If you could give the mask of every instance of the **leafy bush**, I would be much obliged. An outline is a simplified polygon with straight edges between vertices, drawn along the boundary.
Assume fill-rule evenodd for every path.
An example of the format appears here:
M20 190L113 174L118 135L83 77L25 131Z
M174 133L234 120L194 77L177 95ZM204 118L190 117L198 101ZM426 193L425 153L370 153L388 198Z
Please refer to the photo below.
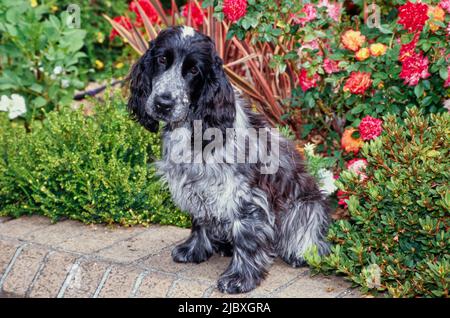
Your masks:
M391 296L398 297L423 296L432 297L449 297L450 257L448 251L450 240L450 189L448 183L450 175L450 113L434 114L428 117L423 116L417 108L411 108L407 113L404 123L400 124L398 118L392 115L385 117L384 134L363 146L362 155L368 160L364 170L356 174L349 171L343 172L337 184L348 196L347 202L350 215L349 220L339 220L332 225L329 231L329 240L335 244L330 255L322 259L312 252L308 259L309 263L319 270L344 274L365 291L388 291Z
M17 94L25 99L26 108L27 112L23 115L28 121L32 118L41 116L43 112L72 103L74 89L84 87L83 77L87 70L78 69L78 64L85 55L81 50L86 32L81 29L69 29L65 22L68 14L63 13L58 17L50 13L50 9L46 4L32 7L29 0L0 0L0 95L7 97L13 94Z
M80 0L76 1L70 0L50 0L45 2L52 8L58 12L66 11L69 5L74 4L79 5L80 21L80 27L86 30L86 40L82 49L88 57L82 61L80 67L92 70L88 75L91 80L107 79L111 77L123 76L128 72L130 59L132 60L131 51L126 49L122 42L111 40L109 36L110 30L110 26L107 20L102 17L103 14L110 15L117 15L124 11L128 5L127 1L115 1L103 0L99 1L91 0Z
M89 223L117 223L128 225L153 222L183 226L189 225L189 220L186 215L177 210L171 201L169 192L158 182L154 169L150 164L154 158L160 156L159 136L148 133L129 119L122 99L98 105L94 108L94 115L88 117L81 111L65 107L58 112L50 112L44 121L36 121L31 124L31 132L26 132L21 125L14 122L10 123L4 114L0 113L0 215L8 215L16 217L25 214L41 214L56 220L63 218L69 218Z

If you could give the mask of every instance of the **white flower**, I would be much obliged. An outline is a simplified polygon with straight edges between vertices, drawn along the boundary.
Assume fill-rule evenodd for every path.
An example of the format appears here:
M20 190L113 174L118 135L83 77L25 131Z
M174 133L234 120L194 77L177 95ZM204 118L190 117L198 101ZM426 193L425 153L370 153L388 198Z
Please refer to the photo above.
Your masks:
M10 108L11 100L8 96L4 95L2 95L0 99L0 111L7 112L8 112L9 108Z
M450 99L446 99L448 100L445 100L443 104L444 108L445 108L449 111L447 112L450 112Z
M62 73L63 72L63 68L60 66L56 66L53 71L53 74L58 75Z
M321 190L327 194L327 195L331 195L333 193L337 190L335 183L334 175L333 175L332 171L321 168L318 172L318 173L320 180Z
M25 98L20 95L16 94L12 94L11 97L10 105L9 110L9 116L7 116L11 119L14 119L26 113L27 109L26 108Z
M66 79L62 79L61 82L61 86L62 88L66 88L69 87L70 83L70 80Z
M304 147L304 151L307 155L312 156L314 155L314 152L316 145L311 143L306 143Z

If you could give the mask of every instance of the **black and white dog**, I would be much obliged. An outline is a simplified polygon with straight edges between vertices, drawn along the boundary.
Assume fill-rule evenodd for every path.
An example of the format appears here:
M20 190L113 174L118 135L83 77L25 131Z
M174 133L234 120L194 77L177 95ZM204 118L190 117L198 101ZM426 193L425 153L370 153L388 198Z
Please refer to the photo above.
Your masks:
M302 266L305 262L302 254L315 244L320 254L328 253L328 245L325 240L329 216L326 200L312 176L307 173L299 155L290 141L271 133L270 137L278 145L277 170L270 173L262 171L267 163L256 162L250 163L197 161L192 159L206 147L204 142L200 143L200 151L186 152L186 148L193 146L192 139L196 134L193 123L201 122L201 134L214 127L225 137L229 130L246 129L267 129L268 125L261 116L251 111L233 89L224 72L222 62L216 53L213 40L189 27L172 27L160 32L157 38L151 42L148 50L133 67L130 76L131 95L128 102L128 107L134 118L148 130L156 132L160 121L165 123L163 130L163 159L157 163L158 170L170 189L173 199L180 208L189 212L192 218L192 231L189 238L171 251L174 262L204 262L215 252L232 257L230 265L219 278L218 287L220 291L230 293L248 292L256 287L265 276L273 258L278 255L291 266ZM236 132L223 142L216 145L212 153L215 158L223 158L227 149L232 148L248 150L256 141L238 142ZM175 160L187 155L191 161Z

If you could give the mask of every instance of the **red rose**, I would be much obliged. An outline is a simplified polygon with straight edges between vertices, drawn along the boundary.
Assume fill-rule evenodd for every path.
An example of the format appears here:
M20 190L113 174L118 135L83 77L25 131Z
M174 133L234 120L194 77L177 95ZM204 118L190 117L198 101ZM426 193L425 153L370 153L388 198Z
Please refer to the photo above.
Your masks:
M365 116L361 121L358 128L361 138L366 141L371 140L381 135L382 129L382 120L380 119L374 118L370 116Z
M404 83L410 86L414 86L418 84L419 80L427 78L431 75L428 71L428 67L429 61L427 57L423 56L422 52L419 53L413 53L412 55L405 58L402 63L402 69L399 75L400 78L405 80Z
M224 0L223 5L223 12L225 16L229 21L234 22L238 21L238 20L244 16L245 16L247 9L247 0Z
M343 88L344 92L348 91L352 93L352 94L356 94L363 95L370 86L371 86L372 82L371 77L371 73L365 72L352 72L350 76L347 80Z
M201 26L203 23L205 14L203 10L199 9L195 2L188 2L184 7L182 13L183 16L187 18L189 14L190 9L191 19L193 22L194 26ZM201 2L198 2L198 3L201 8Z
M299 83L303 91L305 92L311 88L315 87L317 86L317 82L320 80L320 76L317 74L315 74L311 77L309 77L306 70L304 69L303 68L300 72L299 77Z
M151 23L154 23L158 22L159 18L158 13L150 2L149 0L137 0L138 4L140 5L146 16L147 16ZM136 26L142 26L143 24L143 20L140 14L137 6L134 0L129 4L129 10L135 13L136 15Z
M413 32L422 31L425 24L428 19L428 6L425 4L417 2L415 3L408 1L406 4L399 7L399 18L398 23L402 25L406 31Z

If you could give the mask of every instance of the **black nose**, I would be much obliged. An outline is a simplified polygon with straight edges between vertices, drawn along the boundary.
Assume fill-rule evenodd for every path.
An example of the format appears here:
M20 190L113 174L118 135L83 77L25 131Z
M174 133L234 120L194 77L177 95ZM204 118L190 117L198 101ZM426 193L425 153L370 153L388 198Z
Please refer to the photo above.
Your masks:
M154 102L156 111L160 112L161 113L168 113L175 104L175 102L172 98L170 93L164 93L166 94L162 94L155 97Z

